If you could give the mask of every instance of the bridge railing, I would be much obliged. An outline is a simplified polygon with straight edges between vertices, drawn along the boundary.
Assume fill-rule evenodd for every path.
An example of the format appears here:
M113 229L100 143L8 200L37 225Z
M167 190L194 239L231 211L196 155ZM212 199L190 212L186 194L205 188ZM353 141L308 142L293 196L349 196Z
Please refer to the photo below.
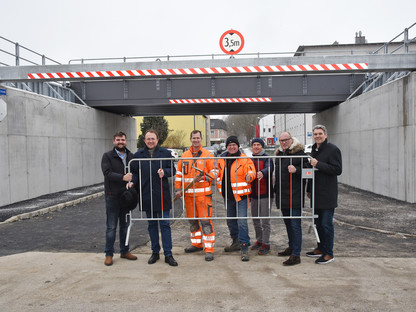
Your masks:
M235 218L227 216L227 204L217 187L217 177L212 180L205 176L210 186L204 186L204 191L211 191L212 209L207 217L187 217L185 202L183 196L179 200L175 200L175 181L176 161L171 158L152 158L132 159L126 166L126 172L132 172L136 183L135 187L139 197L137 208L129 212L126 217L129 223L128 238L132 226L135 221L149 221L170 220L174 221L207 219L214 220L245 219L309 219L314 223L315 216L314 195L314 174L315 170L308 165L309 156L264 156L242 157L214 157L215 168L218 169L218 159L231 160L239 159L248 164L250 158L254 162L265 160L277 165L279 172L272 171L267 177L266 185L270 188L267 198L267 215L260 215L255 213L244 216L239 215L237 209ZM290 182L279 180L278 186L273 186L276 173L281 177L281 171L289 169L281 166L283 159L289 159L290 163L297 158L300 172L290 177ZM182 179L181 188L182 193L193 198L193 206L187 208L194 210L192 215L196 215L195 197L198 192L194 183L190 188L186 189L185 185L190 183L197 177L198 173L194 173L192 178ZM305 200L307 183L312 183L310 189L312 196L310 202L310 207L306 207ZM190 158L181 158L183 162L203 161L214 158L192 157ZM165 209L170 210L169 217L156 217L156 212L160 212ZM283 194L289 191L290 203L281 197L276 200L276 194ZM250 186L259 188L262 181L256 178ZM226 184L229 176L228 168L224 166L224 181ZM159 169L164 169L168 176L161 178L157 173ZM169 194L162 194L166 189L160 186L169 182ZM255 209L259 210L259 206L253 208L247 200L247 207L248 211ZM260 194L253 198L258 199L257 203L260 205ZM283 215L281 207L290 212ZM318 242L319 240L317 230L313 227ZM229 192L225 186L224 191ZM231 183L236 183L232 179Z

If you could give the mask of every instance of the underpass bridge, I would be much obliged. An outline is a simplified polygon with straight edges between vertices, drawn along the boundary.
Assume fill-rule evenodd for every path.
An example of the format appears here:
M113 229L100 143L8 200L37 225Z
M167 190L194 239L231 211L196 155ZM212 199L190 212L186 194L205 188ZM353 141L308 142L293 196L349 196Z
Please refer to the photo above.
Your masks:
M189 56L169 57L106 59L92 59L93 63L85 63L89 60L74 60L80 63L61 64L55 61L50 65L46 64L47 58L42 55L42 65L31 62L27 65L21 66L17 43L16 48L16 66L0 66L0 83L62 99L84 104L99 109L119 114L131 115L241 114L258 112L267 113L316 113L334 106L375 86L385 76L384 83L416 70L416 53L408 48L416 39L408 39L408 29L404 30L403 52L387 54L387 48L391 41L384 45L384 54L375 53L354 55L282 56L286 53L242 54L230 57L222 55L198 55L195 60Z

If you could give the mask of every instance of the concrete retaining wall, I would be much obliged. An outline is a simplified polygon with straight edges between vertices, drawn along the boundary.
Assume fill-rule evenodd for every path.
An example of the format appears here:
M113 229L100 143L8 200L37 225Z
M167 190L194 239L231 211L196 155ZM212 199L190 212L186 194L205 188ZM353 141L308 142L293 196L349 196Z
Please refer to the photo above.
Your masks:
M11 88L6 88L7 95L0 96L7 103L7 116L0 123L0 206L6 205L47 194L103 182L103 175L101 171L101 158L103 153L112 148L112 138L114 133L120 130L126 133L128 138L128 148L136 152L136 124L134 119L96 110L86 106L66 102Z
M343 173L338 181L352 186L386 196L412 203L416 202L416 106L416 72L408 76L371 91L333 108L318 114L314 117L314 124L323 124L327 126L329 135L328 140L334 143L341 149L343 158Z

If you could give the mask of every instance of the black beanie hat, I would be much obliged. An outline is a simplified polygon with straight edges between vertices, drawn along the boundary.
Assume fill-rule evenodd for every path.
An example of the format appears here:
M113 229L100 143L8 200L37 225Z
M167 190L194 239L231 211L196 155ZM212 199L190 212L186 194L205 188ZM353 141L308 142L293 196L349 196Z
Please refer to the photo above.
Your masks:
M234 143L238 145L239 148L240 145L238 139L236 136L231 136L227 138L226 143L226 148L230 143Z
M262 145L263 149L265 145L263 139L259 138L256 138L252 140L251 145L252 145L257 142L258 143L260 143Z

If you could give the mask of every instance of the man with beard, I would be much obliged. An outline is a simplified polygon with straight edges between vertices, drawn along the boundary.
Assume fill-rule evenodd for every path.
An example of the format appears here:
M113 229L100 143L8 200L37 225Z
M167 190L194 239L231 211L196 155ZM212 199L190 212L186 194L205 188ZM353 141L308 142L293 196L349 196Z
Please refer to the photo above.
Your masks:
M128 162L133 158L133 154L126 148L126 134L120 131L113 135L113 149L103 154L101 165L104 176L106 211L107 220L106 223L106 236L105 253L106 255L104 264L108 266L113 265L114 244L116 237L117 222L119 225L120 257L129 260L135 260L138 258L129 252L129 246L125 244L128 225L126 221L126 215L127 211L120 206L120 198L122 194L126 189L126 184L132 180L132 174L126 172Z
M235 157L228 159L219 159L217 164L219 172L217 180L217 188L225 200L227 212L227 223L232 240L232 244L224 249L225 252L229 252L241 250L241 261L249 261L248 248L250 244L250 240L247 219L248 204L248 196L251 192L251 183L256 177L255 167L251 159L242 157L248 157L239 151L239 143L236 136L229 136L226 141L226 145L227 151L222 154L221 157Z

